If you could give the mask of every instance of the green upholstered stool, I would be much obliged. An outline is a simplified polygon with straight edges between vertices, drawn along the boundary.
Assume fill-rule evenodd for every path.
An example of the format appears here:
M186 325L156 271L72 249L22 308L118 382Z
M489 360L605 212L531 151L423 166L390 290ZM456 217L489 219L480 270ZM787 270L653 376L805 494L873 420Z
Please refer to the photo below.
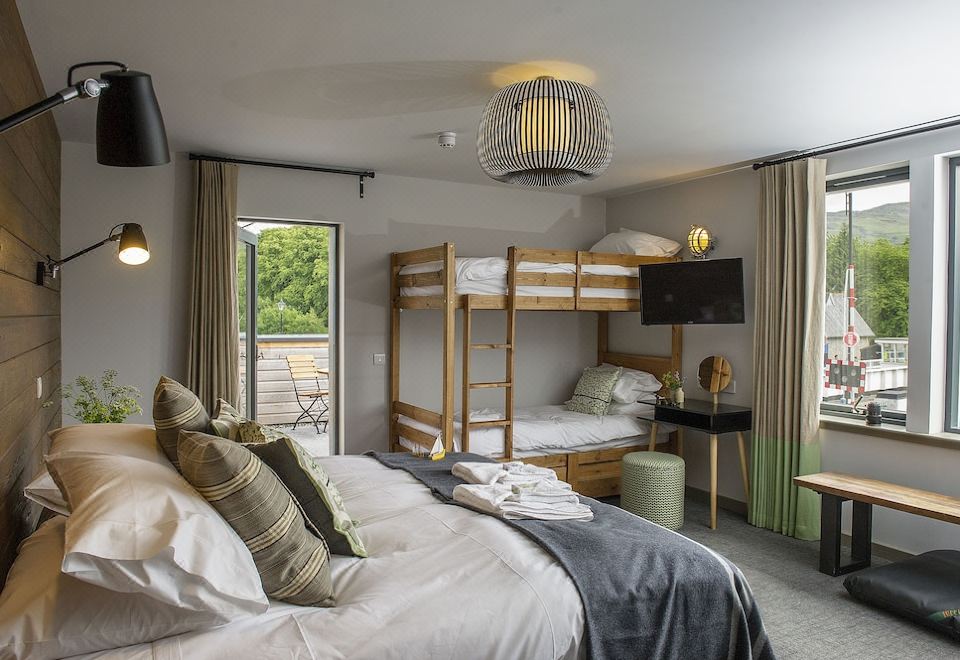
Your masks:
M622 460L621 489L621 505L624 509L667 528L675 530L683 525L684 501L685 467L683 459L675 455L660 452L642 451L626 454Z

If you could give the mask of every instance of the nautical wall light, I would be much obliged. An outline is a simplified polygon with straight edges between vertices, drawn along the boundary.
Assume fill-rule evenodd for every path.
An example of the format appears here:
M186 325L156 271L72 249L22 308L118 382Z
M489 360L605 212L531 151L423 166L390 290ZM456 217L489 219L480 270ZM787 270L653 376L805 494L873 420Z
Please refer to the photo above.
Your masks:
M124 63L109 61L94 61L75 64L69 68L67 87L44 100L0 120L0 134L57 106L79 98L99 98L97 122L97 162L104 165L123 167L153 166L168 163L170 159L164 124L150 76L142 72L131 70ZM121 68L103 72L96 78L89 78L74 84L73 75L76 69L93 66L116 66Z
M36 275L36 285L44 285L46 275L55 278L63 264L113 241L119 241L118 252L118 257L121 262L131 265L140 265L149 260L150 255L146 240L141 225L134 223L121 223L112 228L107 238L61 260L55 260L48 256L46 261L37 262Z

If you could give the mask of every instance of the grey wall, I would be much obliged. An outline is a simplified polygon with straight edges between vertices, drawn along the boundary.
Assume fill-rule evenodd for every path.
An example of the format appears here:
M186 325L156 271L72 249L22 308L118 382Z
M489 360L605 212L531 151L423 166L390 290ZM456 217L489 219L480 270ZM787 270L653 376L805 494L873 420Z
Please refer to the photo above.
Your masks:
M908 162L911 169L911 250L920 257L911 259L910 326L911 343L910 392L910 430L928 432L957 443L954 449L862 435L854 425L849 431L821 430L822 468L884 480L960 497L957 475L960 470L960 436L942 433L943 409L947 222L945 157L960 150L960 130L951 130L835 154L828 158L828 176ZM759 178L750 168L607 200L608 231L624 225L681 240L692 222L709 226L719 239L715 257L744 256L747 311L745 326L710 326L685 328L684 370L689 382L700 358L712 353L721 353L731 359L738 392L721 396L724 400L749 405L751 398L753 299ZM880 508L874 516L874 541L910 552L960 546L960 527ZM724 495L742 500L734 442L721 440L719 490ZM687 445L688 484L704 489L708 488L707 449L703 436L696 435ZM616 329L615 340L623 350L641 351L661 340L634 323ZM694 388L687 387L688 396L702 396Z
M746 323L742 325L692 326L684 328L683 373L686 379L685 394L691 398L709 398L698 387L696 377L698 364L706 356L716 354L724 355L731 362L736 393L721 393L721 401L750 406L752 391L752 339L754 312L755 244L759 181L752 169L735 172L664 187L608 200L607 211L608 232L624 227L672 238L684 245L691 224L704 224L714 231L718 241L711 258L743 257L744 261ZM611 344L614 349L632 352L669 352L669 328L641 326L638 315L611 315ZM684 437L688 484L699 489L709 490L708 435L686 430ZM719 494L744 501L735 435L721 436L719 458Z
M605 200L503 187L469 185L380 175L367 183L365 200L358 199L356 179L253 167L240 168L238 210L241 215L343 223L345 230L345 446L349 454L387 446L387 369L373 364L372 354L388 352L388 253L454 241L461 256L504 256L509 245L586 249L603 235ZM97 166L92 145L64 144L63 241L65 253L101 239L113 224L126 220L140 222L147 234L153 258L138 270L121 265L107 247L64 268L63 338L64 380L116 367L123 382L139 386L145 393L144 406L149 418L149 397L160 373L183 378L186 358L186 315L189 305L193 179L191 165L181 153L170 166L125 170ZM595 314L524 313L518 325L518 402L523 405L561 402L569 396L581 368L595 360ZM404 399L438 409L440 317L431 312L404 312ZM476 341L494 341L502 332L502 315L490 311L475 326ZM478 365L480 376L502 368L498 359L496 365ZM488 405L497 401L479 398L472 405Z

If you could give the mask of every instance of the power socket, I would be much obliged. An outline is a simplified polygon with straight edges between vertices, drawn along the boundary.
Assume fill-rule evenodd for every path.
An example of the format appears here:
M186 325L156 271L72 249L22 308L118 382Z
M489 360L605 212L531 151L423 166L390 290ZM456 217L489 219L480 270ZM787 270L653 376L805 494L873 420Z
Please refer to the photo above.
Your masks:
M731 380L728 387L725 391L731 394L735 394L736 392L736 382L735 380Z
M385 365L385 357L386 357L384 353L374 353L373 356L373 364L376 366L381 366Z

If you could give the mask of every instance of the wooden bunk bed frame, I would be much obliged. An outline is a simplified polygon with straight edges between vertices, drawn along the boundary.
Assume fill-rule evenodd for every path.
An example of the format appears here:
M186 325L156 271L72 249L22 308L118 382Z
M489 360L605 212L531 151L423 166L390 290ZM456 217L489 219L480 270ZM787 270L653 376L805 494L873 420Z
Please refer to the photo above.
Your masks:
M505 295L456 294L455 244L447 243L438 246L391 254L390 294L391 298L390 405L389 438L391 451L410 451L400 443L401 436L428 451L437 438L400 421L401 415L439 429L447 451L453 451L456 359L455 323L457 310L463 310L462 352L461 410L466 411L461 426L461 451L469 451L470 429L502 426L504 434L504 461L513 459L512 429L514 406L515 327L517 310L598 312L598 364L603 362L657 374L681 368L682 326L672 327L670 352L666 355L644 355L609 352L608 347L609 312L639 312L639 299L582 296L584 288L630 289L639 287L639 276L599 275L581 272L586 265L612 265L636 268L643 264L679 261L679 257L652 257L582 251L510 247L508 251L507 291ZM419 309L442 311L442 407L438 413L400 400L400 312ZM523 462L551 468L583 495L601 497L619 493L621 457L627 453L648 448L648 441L638 440L637 445L596 451L523 457ZM477 310L503 310L506 314L506 336L502 344L472 344L472 314ZM469 421L470 392L490 387L504 390L504 416L501 420ZM503 350L505 363L504 381L472 382L469 374L473 351ZM571 287L572 297L516 295L519 286ZM575 265L575 273L542 273L517 271L521 262ZM430 296L402 296L402 288L442 286L442 294ZM428 273L400 274L406 265L440 262L440 269Z

